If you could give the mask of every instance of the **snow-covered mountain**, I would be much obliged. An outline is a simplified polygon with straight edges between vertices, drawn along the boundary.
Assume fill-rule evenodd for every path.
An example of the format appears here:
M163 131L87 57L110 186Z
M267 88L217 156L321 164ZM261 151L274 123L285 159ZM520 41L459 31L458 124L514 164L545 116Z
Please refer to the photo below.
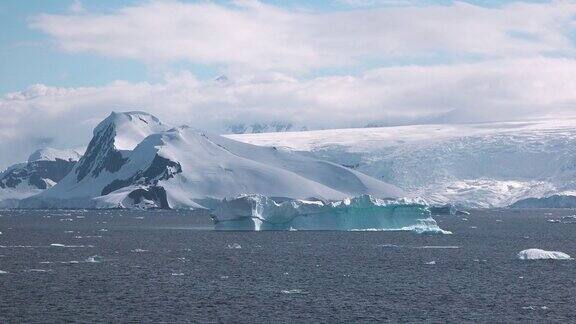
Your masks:
M271 147L262 147L243 143L217 135L213 135L184 126L173 127L163 124L155 117L142 112L113 113L96 127L85 154L66 177L55 186L35 196L21 201L20 208L98 208L131 207L184 208L209 207L225 198L233 198L247 194L258 194L270 197L337 199L368 194L381 198L402 196L403 192L395 187L334 163L321 160L288 150Z
M229 138L256 145L284 147L299 151L311 152L313 156L331 161L362 172L405 189L410 195L423 197L430 202L441 204L451 202L472 207L496 207L507 206L519 200L531 197L539 198L572 191L576 188L576 119L540 120L524 122L511 122L453 125L427 125L329 130L301 132L233 135Z
M36 151L30 155L27 162L13 165L0 173L0 207L12 206L16 200L25 198L36 194L53 186L64 178L72 169L76 162L80 159L80 155L76 152L72 150L58 150L50 148L45 148Z

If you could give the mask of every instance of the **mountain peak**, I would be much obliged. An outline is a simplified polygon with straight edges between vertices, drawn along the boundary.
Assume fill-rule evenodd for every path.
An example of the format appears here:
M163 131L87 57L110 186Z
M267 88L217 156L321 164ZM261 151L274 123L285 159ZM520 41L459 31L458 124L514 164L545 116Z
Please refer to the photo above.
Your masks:
M111 127L110 131L114 133L114 145L117 150L131 150L141 141L146 137L151 134L167 130L171 127L164 124L156 117L148 113L139 111L131 111L127 112L113 112L96 127L93 132L94 136L106 131Z

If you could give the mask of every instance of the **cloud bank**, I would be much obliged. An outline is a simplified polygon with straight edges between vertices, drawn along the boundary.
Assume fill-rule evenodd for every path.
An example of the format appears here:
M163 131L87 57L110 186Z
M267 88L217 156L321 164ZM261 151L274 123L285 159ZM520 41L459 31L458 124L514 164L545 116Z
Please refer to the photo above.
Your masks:
M204 2L196 3L183 3L172 1L153 1L140 6L126 7L114 13L66 15L39 15L32 20L31 26L50 35L60 49L70 52L90 52L112 57L130 58L149 62L186 60L197 63L224 65L231 68L302 72L317 68L362 64L369 60L393 57L427 55L432 52L493 57L513 57L573 51L570 30L574 29L575 4L568 1L557 1L551 4L511 3L502 7L489 8L458 2L448 6L428 6L390 7L332 12L310 12L284 9L254 1L236 1L227 6Z
M31 18L29 26L46 34L58 50L68 53L84 53L142 61L153 67L184 62L215 67L229 77L216 80L202 80L188 71L167 75L159 82L112 82L104 86L62 88L38 84L21 91L2 95L0 102L0 168L24 159L35 148L49 145L61 148L82 148L90 138L92 128L111 111L145 110L172 124L185 124L220 133L230 124L283 122L311 129L423 123L452 123L515 120L572 115L576 110L576 64L573 39L576 4L568 0L536 4L516 2L496 7L482 7L460 2L443 6L414 6L412 1L403 1L399 7L375 7L325 12L290 9L245 0L222 4L209 2L185 3L174 1L151 1L113 11L91 12L78 2L65 14L42 14Z
M282 121L314 129L323 128L360 127L369 124L389 125L415 123L451 123L514 120L569 115L576 111L576 62L568 59L539 59L493 61L455 65L390 67L371 70L357 76L331 76L308 79L297 79L279 73L219 81L200 81L189 73L170 76L160 83L131 83L119 81L102 87L56 88L38 84L24 91L8 94L0 101L0 110L5 118L0 119L0 155L12 158L11 162L24 159L27 153L44 143L63 148L80 147L88 142L92 127L112 110L143 110L154 114L166 122L174 124L185 124L221 133L227 124Z

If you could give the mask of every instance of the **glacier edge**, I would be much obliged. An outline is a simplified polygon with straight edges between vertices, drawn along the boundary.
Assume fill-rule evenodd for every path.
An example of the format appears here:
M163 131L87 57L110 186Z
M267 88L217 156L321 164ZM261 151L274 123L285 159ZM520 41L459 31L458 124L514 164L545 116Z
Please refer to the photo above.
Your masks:
M391 199L381 199L368 195L331 202L313 199L291 199L273 198L260 195L247 195L232 199L225 199L218 205L213 214L216 230L248 230L252 231L275 230L333 230L356 231L413 231L419 233L432 233L451 234L451 232L442 230L432 217L427 205L407 200Z

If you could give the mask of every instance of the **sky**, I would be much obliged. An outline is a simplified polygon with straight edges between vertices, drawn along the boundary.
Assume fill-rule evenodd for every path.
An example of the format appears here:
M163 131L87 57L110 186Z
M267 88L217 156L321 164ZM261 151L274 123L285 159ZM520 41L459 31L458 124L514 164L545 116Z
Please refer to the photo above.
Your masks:
M469 123L566 117L576 114L576 1L541 1L357 0L261 1L253 0L219 1L3 0L0 5L0 169L25 159L35 149L47 146L82 150L89 141L93 127L112 111L140 110L150 112L169 124L185 124L220 133L238 124L277 123L291 124L295 130L436 123Z

